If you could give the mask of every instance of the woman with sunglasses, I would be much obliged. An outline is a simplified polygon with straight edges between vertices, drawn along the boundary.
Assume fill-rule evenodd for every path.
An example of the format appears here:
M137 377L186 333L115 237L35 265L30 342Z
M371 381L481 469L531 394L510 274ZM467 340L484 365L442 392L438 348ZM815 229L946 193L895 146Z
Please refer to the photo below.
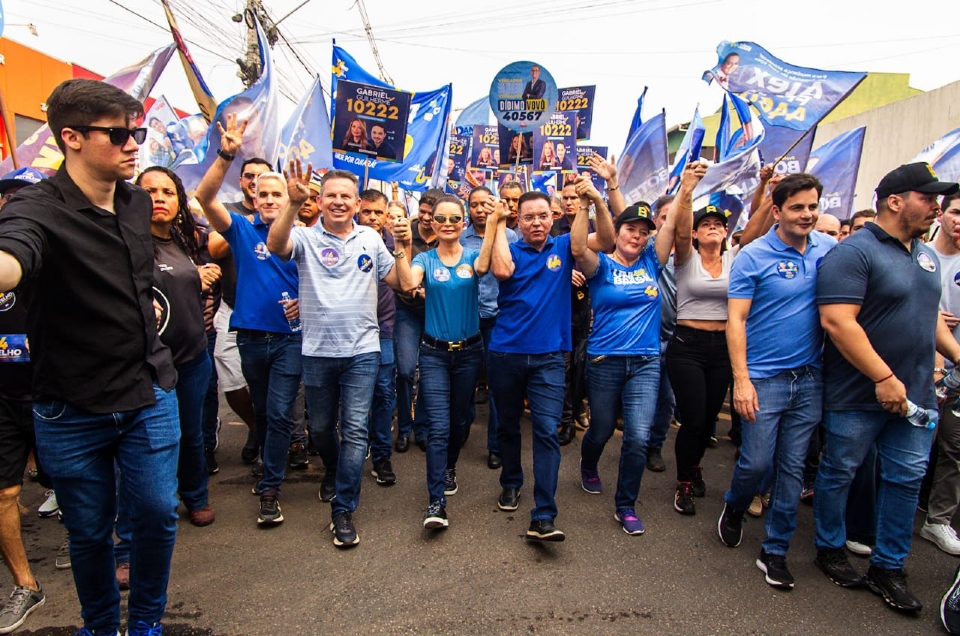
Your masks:
M439 243L435 249L417 254L411 266L414 289L422 284L426 293L426 319L419 352L421 398L426 412L428 431L426 455L429 505L422 524L429 529L441 529L449 526L446 510L446 496L457 493L456 466L464 436L463 426L468 417L483 359L483 344L479 326L478 279L489 270L495 232L487 232L480 250L466 249L459 242L464 226L464 210L461 200L446 194L434 203L432 221ZM488 215L502 212L502 205L487 201Z

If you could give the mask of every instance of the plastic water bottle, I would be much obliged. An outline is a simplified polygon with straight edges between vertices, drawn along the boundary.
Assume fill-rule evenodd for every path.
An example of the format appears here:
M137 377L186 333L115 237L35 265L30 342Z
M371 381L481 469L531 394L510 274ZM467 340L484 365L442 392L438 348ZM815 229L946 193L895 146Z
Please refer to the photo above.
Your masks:
M291 332L299 332L303 329L299 317L288 320L288 324ZM281 295L281 299L286 303L292 300L291 296L288 292L284 291Z
M954 366L951 371L937 382L935 386L936 390L936 394L939 399L945 399L950 391L957 390L960 386L960 367ZM956 417L960 417L960 397L951 405L951 413Z
M911 401L907 399L907 409L905 417L912 425L922 428L931 430L937 426L938 412L934 410L928 410L920 407Z

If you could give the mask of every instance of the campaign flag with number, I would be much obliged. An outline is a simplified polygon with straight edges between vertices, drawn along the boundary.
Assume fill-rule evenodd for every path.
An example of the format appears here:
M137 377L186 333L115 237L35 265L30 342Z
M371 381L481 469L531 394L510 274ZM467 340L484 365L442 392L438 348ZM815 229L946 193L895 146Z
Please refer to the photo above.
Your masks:
M341 79L338 83L335 101L336 116L333 123L333 149L339 153L352 153L384 161L403 161L407 122L409 117L411 94L403 91Z
M146 99L175 50L176 45L172 44L158 49L139 62L124 68L102 80L128 93L140 101ZM16 153L21 167L31 167L51 175L57 171L63 160L63 155L58 148L48 125L44 123L37 131L17 147ZM8 156L0 165L0 174L5 174L13 170L12 157Z
M319 75L316 75L310 87L281 131L278 158L281 166L286 167L291 159L300 159L304 164L311 163L315 169L332 169L333 163L331 138L328 132L331 128L326 103L324 98Z
M181 35L174 16L167 0L161 0L175 44L177 49L192 92L199 108L200 112L209 124L217 107L217 103L194 61L184 40Z
M960 180L960 127L948 133L928 146L917 155L911 162L928 162L937 174L940 180L956 182Z
M820 211L832 214L842 220L851 217L854 207L854 196L860 163L865 132L865 126L861 126L841 134L812 152L806 170L817 177L824 186L820 201Z
M558 89L558 96L557 111L574 114L576 140L589 139L592 127L593 109L596 89L595 85Z
M642 110L644 99L648 89L649 88L645 86L642 93L638 99L635 112L631 121L629 132L627 138L629 139L642 124Z
M665 120L665 111L643 123L630 137L618 162L618 179L623 196L628 204L643 201L651 202L666 192L669 174L668 169L668 153Z
M674 165L671 167L668 194L674 194L678 191L680 183L680 176L688 163L692 160L699 160L705 133L705 125L696 107L694 115L675 155Z
M756 43L723 41L717 46L718 61L716 66L702 75L707 84L715 81L725 90L740 95L759 109L761 118L768 123L804 131L816 125L867 76L863 72L829 71L791 65L777 58Z

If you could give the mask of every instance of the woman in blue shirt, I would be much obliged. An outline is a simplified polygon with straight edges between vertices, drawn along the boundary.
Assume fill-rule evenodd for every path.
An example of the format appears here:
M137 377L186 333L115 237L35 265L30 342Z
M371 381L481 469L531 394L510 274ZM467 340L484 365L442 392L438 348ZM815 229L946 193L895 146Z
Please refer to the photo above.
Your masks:
M587 346L587 389L591 412L591 424L582 442L580 468L582 488L588 493L599 494L603 491L597 464L606 443L613 434L618 410L623 412L623 438L615 503L615 517L627 534L638 535L644 533L644 526L634 510L646 461L646 447L657 401L660 369L659 357L660 309L659 274L670 253L670 245L649 243L649 236L655 228L649 204L642 202L627 207L615 220L616 243L612 254L597 253L587 247L589 198L583 196L594 186L587 180L577 181L580 206L571 229L571 250L583 274L587 277L594 319Z
M464 428L482 364L483 346L479 327L478 278L486 274L489 268L495 232L487 232L479 251L464 248L458 240L464 229L464 209L460 199L447 195L439 198L433 206L433 228L439 240L437 248L416 255L411 266L414 288L423 286L426 302L425 326L419 352L420 394L427 416L427 484L430 500L423 524L426 529L441 529L449 526L446 510L446 496L457 493L456 464L463 440ZM485 204L496 221L502 214L502 205L490 198Z

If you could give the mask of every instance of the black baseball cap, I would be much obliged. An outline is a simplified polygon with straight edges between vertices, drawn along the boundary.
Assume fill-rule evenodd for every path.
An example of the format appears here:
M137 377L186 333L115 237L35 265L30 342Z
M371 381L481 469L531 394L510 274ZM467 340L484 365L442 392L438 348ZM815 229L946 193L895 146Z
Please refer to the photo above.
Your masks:
M727 212L713 205L709 205L696 211L694 215L694 219L693 228L696 229L704 219L711 216L720 219L726 226L728 221Z
M947 195L956 193L960 188L959 184L952 182L940 181L932 167L927 162L917 162L903 165L890 172L882 178L875 191L878 199L883 199L893 194L913 191L930 194Z
M638 221L643 221L647 223L649 229L653 230L657 227L652 219L652 212L649 204L643 201L641 201L626 208L615 220L615 230L618 231L623 224Z

